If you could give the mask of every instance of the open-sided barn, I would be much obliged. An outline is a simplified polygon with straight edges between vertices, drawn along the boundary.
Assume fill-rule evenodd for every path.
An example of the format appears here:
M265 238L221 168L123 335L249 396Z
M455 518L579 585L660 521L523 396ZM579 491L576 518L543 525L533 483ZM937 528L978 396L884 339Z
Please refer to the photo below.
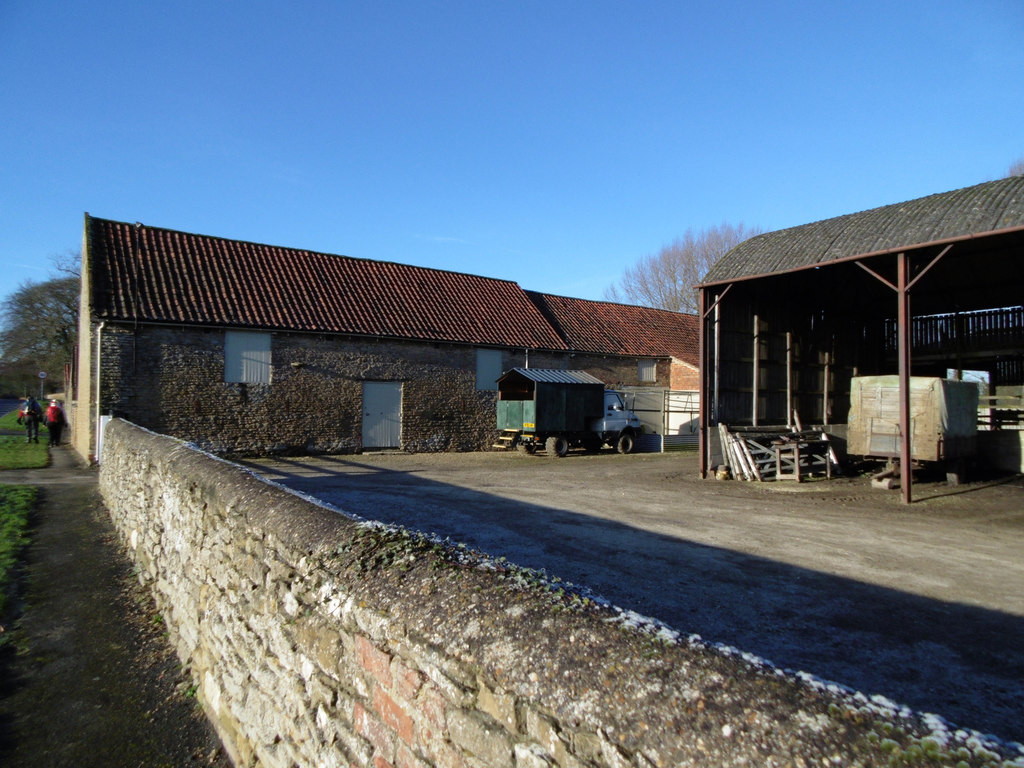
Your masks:
M711 269L700 288L702 424L701 435L701 473L722 460L716 442L719 424L755 426L815 424L841 437L850 406L851 378L862 375L899 374L901 385L902 464L909 465L909 376L946 376L948 371L986 371L994 388L1021 387L1024 377L1024 177L1013 177L757 236L733 249ZM910 501L909 476L903 486L905 500Z

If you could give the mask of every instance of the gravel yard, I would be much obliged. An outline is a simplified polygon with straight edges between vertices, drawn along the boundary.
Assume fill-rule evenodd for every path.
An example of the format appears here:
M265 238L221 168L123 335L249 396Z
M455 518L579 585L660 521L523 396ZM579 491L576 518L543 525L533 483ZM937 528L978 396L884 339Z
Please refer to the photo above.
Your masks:
M1024 742L1024 478L993 478L955 488L925 481L915 485L915 504L902 506L897 491L872 490L864 477L794 484L699 480L693 454L575 455L556 460L517 454L381 454L247 461L255 472L358 516L430 532L581 585L617 605L657 619L679 631L759 655L784 668L807 673L942 716L953 724Z

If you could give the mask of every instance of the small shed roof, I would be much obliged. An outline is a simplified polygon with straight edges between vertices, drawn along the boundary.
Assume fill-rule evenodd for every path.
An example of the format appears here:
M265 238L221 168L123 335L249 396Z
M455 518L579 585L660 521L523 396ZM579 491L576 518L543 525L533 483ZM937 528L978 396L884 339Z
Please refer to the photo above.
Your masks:
M497 380L500 382L513 376L527 379L536 383L546 383L569 384L591 385L595 384L603 386L604 384L601 380L582 370L570 370L525 368L515 367L504 374Z
M887 253L918 246L951 242L973 238L979 235L1024 228L1024 177L1017 176L965 188L755 236L732 249L710 269L702 284L708 285L776 273L782 273L869 255Z

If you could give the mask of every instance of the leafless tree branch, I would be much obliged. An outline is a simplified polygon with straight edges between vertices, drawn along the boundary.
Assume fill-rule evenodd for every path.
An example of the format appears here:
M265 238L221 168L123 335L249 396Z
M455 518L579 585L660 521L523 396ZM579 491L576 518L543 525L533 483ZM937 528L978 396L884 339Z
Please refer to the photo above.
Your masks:
M637 304L680 312L696 313L699 300L693 286L700 283L714 263L741 242L763 232L761 228L723 223L697 232L691 229L662 248L658 253L643 256L632 266L627 268L619 282L605 290L605 300Z

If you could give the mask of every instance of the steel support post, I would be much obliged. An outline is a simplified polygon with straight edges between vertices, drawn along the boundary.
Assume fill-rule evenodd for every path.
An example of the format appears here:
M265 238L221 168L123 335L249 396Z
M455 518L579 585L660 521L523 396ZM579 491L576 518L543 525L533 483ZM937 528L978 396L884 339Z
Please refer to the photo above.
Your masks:
M707 431L709 427L709 419L707 355L706 351L707 339L705 329L707 321L705 306L706 302L706 290L701 288L698 292L699 298L698 315L699 319L698 330L698 343L699 357L698 364L700 380L699 407L698 447L699 463L699 476L705 479L708 469L708 458Z
M911 452L912 430L910 408L910 303L908 279L909 267L909 256L904 252L897 255L897 279L898 313L897 324L898 350L899 400L901 439L900 456L900 484L903 502L910 505L912 496L912 483Z

